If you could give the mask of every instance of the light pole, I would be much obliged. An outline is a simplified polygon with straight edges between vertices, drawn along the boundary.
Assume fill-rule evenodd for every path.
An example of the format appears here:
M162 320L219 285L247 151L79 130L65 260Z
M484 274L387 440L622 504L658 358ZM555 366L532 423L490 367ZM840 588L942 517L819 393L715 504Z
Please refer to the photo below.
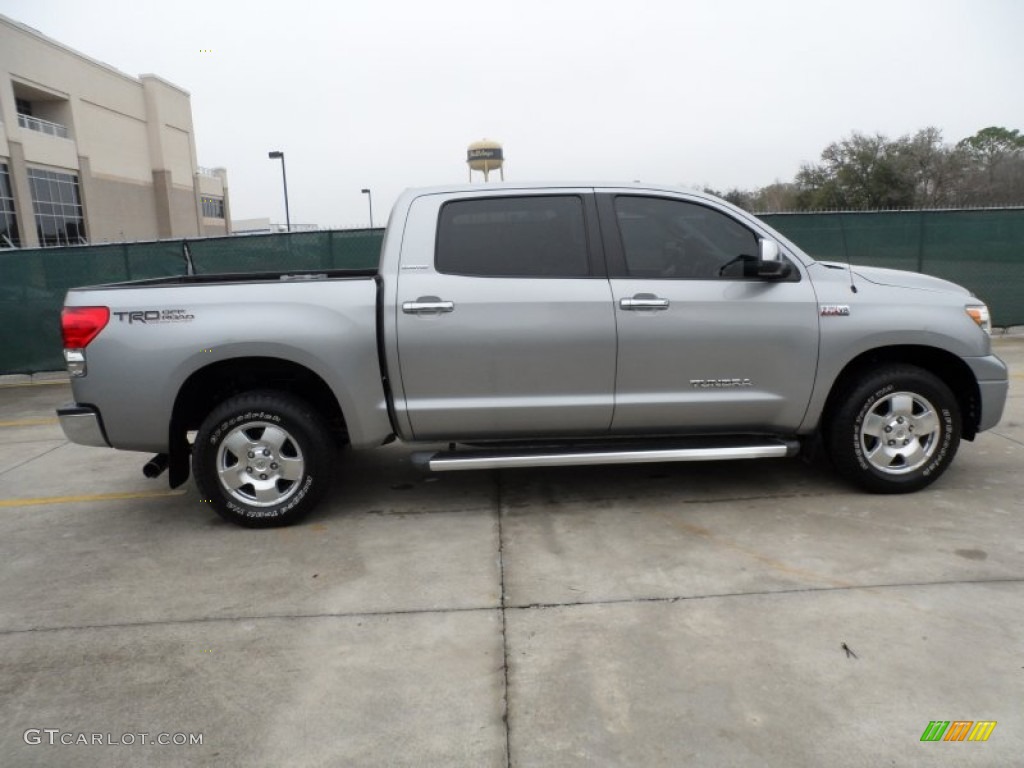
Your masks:
M285 165L285 156L283 151L270 151L268 154L269 159L280 159L281 163L283 184L286 213L286 227L288 232L291 232L290 221L290 215L288 199L288 192Z
M372 196L372 193L370 189L365 188L360 191L368 196L370 226L371 230L374 226L373 221Z

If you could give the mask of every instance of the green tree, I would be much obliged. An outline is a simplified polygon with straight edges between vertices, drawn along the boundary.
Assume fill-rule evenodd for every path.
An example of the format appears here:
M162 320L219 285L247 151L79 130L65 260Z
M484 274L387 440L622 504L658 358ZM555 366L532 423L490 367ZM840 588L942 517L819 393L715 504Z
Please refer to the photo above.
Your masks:
M1008 205L1024 205L1024 137L1019 130L993 126L986 128L952 146L945 143L940 129L931 126L891 141L882 134L868 135L855 132L848 137L828 145L822 152L819 163L803 163L793 183L777 181L763 188L750 190L734 188L723 193L709 188L704 189L752 212L803 210L860 210Z
M869 136L855 132L850 137L831 144L822 151L820 163L803 165L796 178L801 206L811 210L833 209L866 210L911 207L914 201L914 182L899 156L899 146L880 134Z
M967 151L971 156L984 162L990 162L994 160L1000 160L1024 151L1024 139L1019 130L992 126L979 131L973 136L961 140L957 146Z

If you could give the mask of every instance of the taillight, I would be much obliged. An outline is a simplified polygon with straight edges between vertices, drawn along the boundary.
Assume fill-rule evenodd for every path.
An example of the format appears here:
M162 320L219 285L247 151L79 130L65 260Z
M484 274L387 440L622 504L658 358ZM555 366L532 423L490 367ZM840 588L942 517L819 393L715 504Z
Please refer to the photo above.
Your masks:
M99 334L108 323L110 315L109 307L65 307L62 312L61 320L63 344L66 349L83 349Z

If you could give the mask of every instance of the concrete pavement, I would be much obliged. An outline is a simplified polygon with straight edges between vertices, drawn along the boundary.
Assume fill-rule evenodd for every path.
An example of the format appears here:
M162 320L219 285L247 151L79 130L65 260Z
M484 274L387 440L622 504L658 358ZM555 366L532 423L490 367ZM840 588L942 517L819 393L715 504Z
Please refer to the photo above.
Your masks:
M53 418L52 406L69 398L66 384L42 382L0 389L0 747L0 765L201 765L709 766L1015 765L1024 751L1024 338L996 339L997 350L1015 371L1007 413L1000 427L963 446L951 470L926 492L897 497L863 495L802 460L458 473L423 477L409 467L402 447L343 457L333 493L300 527L256 532L229 526L204 507L191 484L176 493L140 474L144 456L67 444ZM932 720L998 721L987 742L920 742L922 732ZM202 744L149 745L162 733L170 741L202 737Z

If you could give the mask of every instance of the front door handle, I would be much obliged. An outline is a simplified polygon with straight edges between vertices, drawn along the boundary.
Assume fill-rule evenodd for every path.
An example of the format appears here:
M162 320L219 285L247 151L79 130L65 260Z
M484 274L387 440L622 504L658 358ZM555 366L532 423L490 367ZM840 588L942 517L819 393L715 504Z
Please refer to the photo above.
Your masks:
M637 311L651 310L653 311L669 309L670 304L669 300L652 294L637 294L630 298L621 298L619 304L620 308L624 310Z
M448 313L454 311L454 302L443 300L435 296L423 296L413 301L407 301L402 304L402 309L405 314L427 314Z

